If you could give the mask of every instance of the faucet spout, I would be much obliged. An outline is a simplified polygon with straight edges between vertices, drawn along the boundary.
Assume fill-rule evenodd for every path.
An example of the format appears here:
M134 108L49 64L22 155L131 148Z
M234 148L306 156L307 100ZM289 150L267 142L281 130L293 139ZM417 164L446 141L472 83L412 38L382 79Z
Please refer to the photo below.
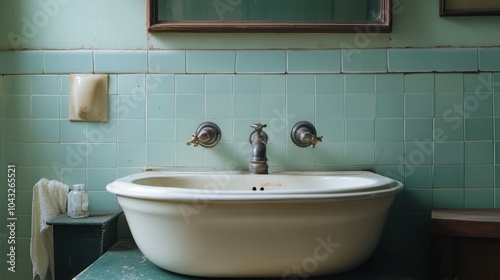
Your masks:
M260 162L267 162L266 151L266 142L262 140L257 140L252 143L252 154L251 161Z
M255 130L250 134L249 141L252 146L252 154L251 159L249 165L249 172L252 174L268 174L268 166L267 162L268 160L266 154L267 145L268 137L266 133L262 129L268 125L262 124L253 124L251 125Z

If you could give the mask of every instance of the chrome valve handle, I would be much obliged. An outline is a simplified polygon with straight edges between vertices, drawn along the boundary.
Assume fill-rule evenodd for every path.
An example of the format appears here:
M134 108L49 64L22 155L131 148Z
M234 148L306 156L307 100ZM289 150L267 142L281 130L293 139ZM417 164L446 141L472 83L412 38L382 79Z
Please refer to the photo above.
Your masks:
M199 145L206 148L211 148L218 144L221 138L221 131L219 127L215 123L211 122L204 122L198 126L196 132L192 136L191 140L186 143L188 145L193 145L195 148Z
M311 146L313 149L318 143L322 141L323 136L317 136L315 127L310 123L306 121L297 122L293 127L291 131L291 138L293 143L300 147L304 147Z
M322 140L323 136L319 136L311 135L311 139L310 142L311 148L314 148L315 147L317 143L322 142Z

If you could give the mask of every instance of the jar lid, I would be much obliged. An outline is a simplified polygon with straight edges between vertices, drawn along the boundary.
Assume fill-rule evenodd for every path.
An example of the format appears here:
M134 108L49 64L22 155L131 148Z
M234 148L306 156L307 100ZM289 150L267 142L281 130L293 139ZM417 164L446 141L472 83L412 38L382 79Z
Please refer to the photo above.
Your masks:
M86 189L86 185L84 184L74 184L72 188L72 190L81 191L85 191Z

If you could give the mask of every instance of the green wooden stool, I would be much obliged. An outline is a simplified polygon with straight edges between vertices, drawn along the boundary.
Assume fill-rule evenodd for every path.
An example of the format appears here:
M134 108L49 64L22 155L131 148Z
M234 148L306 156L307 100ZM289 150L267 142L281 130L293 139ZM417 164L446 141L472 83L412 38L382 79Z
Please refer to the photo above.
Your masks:
M117 240L117 230L118 216L122 213L118 211L92 212L88 218L75 219L62 214L46 223L53 226L54 255L55 269L55 280L62 280L71 279L91 264L107 251Z

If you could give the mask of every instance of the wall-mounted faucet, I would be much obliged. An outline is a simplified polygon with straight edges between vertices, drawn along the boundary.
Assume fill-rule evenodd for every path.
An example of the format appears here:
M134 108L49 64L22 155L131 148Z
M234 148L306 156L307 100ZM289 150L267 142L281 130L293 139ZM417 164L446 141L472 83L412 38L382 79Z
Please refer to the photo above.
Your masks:
M189 145L193 145L195 148L199 145L206 148L210 148L215 146L219 142L221 138L221 131L219 127L215 123L211 122L205 122L200 124L194 134L192 134L192 139L185 144Z
M255 130L250 134L249 141L252 146L252 154L249 166L249 170L251 174L268 174L268 166L267 162L268 160L266 154L266 148L268 140L268 136L262 129L268 125L265 124L250 124Z
M313 149L317 143L322 142L323 136L317 136L315 126L310 123L306 121L297 122L293 127L291 131L291 138L293 143L300 147L304 147L311 146Z

